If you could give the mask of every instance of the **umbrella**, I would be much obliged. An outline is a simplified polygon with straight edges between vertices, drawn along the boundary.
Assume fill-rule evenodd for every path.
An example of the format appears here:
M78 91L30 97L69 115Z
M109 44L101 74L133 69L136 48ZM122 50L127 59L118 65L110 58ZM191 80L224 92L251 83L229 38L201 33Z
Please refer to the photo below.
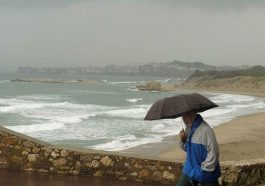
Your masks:
M196 93L191 93L193 94L183 94L165 98L157 101L152 105L147 114L145 117L145 120L167 119L180 117L182 113L184 113L188 111L191 111L202 112L215 107L219 107L217 105L207 98L201 95Z

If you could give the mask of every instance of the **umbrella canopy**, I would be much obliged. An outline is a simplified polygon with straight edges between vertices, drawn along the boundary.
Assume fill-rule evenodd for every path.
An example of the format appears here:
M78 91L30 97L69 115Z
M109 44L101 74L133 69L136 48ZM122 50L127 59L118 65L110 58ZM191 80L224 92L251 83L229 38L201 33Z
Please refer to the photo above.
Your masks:
M157 101L152 105L147 114L145 117L145 120L151 120L164 119L175 118L179 117L183 113L190 111L202 112L209 109L216 107L218 107L218 105L217 105L207 98L201 95L196 93L191 93L193 94L185 94L168 97L165 98Z

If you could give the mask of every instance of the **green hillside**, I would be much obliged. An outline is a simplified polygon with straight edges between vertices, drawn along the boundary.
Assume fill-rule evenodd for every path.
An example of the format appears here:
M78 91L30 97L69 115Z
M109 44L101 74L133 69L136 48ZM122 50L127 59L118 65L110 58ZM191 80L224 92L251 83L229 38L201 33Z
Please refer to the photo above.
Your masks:
M261 66L254 66L246 70L223 71L195 71L184 83L183 81L182 87L189 88L202 89L226 91L234 91L241 92L239 91L250 92L255 92L259 93L260 92L265 93L265 67Z

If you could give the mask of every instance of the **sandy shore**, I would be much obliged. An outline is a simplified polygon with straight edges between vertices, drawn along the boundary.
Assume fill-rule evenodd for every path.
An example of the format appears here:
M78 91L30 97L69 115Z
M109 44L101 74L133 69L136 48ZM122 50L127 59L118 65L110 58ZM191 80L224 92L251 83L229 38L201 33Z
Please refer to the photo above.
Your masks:
M234 119L229 122L216 126L214 129L219 145L220 151L220 161L242 160L260 158L265 158L265 112L242 116ZM177 136L170 136L160 143L149 144L130 149L122 152L132 154L137 154L143 156L149 156L156 157L160 159L175 161L185 161L185 153L178 148L177 141Z

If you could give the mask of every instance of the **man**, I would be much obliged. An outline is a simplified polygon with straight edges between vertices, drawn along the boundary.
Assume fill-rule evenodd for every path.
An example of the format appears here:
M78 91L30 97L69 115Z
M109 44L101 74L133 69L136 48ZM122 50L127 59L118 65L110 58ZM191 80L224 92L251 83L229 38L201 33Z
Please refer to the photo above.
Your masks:
M219 150L215 135L212 129L203 119L200 115L193 111L183 113L181 116L186 126L185 132L184 130L180 131L179 135L180 141L180 146L187 154L186 160L182 172L182 174L178 182L177 186L194 186L198 185L207 186L218 186L218 179L221 175L221 172L219 162Z

